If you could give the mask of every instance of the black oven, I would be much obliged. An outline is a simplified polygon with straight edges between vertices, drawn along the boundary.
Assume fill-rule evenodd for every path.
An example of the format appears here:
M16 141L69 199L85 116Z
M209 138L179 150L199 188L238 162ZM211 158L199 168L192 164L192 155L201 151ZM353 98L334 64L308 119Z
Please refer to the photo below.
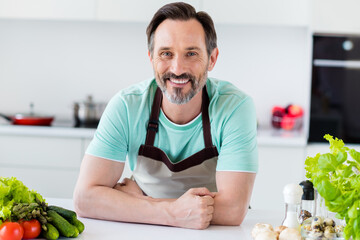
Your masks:
M309 131L309 142L324 142L323 136L327 133L342 139L347 143L360 143L360 45L360 36L328 35L315 34L313 37L313 56L312 73L311 96L310 124Z

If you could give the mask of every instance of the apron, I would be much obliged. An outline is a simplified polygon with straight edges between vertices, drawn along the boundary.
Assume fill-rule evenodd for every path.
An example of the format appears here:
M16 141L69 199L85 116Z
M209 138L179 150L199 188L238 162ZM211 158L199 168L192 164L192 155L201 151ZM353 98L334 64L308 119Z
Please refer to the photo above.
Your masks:
M209 99L205 86L202 93L202 117L204 144L205 148L198 152L176 163L172 163L164 151L154 146L155 136L158 130L158 122L162 98L162 91L157 87L153 103L146 136L145 144L141 145L139 149L136 168L133 173L133 178L146 195L156 198L178 198L191 188L205 187L213 192L217 191L215 175L216 169L218 152L216 148L212 143L211 135L210 122L208 113Z

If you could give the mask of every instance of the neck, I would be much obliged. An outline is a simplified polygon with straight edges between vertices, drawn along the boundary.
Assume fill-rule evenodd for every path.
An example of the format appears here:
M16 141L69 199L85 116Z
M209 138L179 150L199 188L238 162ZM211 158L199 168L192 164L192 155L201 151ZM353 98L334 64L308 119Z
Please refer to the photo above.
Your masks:
M202 91L204 90L202 90L196 94L188 103L179 105L180 104L176 104L169 102L169 101L165 95L163 95L162 105L162 109L164 113L167 117L169 119L173 122L177 124L185 124L191 121L198 116L201 112L202 96Z

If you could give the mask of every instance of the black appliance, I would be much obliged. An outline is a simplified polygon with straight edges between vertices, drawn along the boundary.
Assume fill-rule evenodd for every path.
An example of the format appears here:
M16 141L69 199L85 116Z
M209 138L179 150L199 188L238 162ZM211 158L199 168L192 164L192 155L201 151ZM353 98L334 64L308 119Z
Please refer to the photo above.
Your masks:
M311 104L309 134L308 142L325 142L323 136L327 133L341 139L346 143L360 143L360 45L360 36L350 35L336 35L314 34L313 39L313 56L312 73Z

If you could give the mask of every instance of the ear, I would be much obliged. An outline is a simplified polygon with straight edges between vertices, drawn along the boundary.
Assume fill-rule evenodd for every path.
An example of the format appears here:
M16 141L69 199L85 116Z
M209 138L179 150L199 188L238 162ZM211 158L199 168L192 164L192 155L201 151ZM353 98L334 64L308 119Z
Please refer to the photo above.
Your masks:
M211 71L214 67L218 57L219 52L218 48L217 48L213 49L213 50L210 56L209 62L208 71Z
M150 51L148 51L148 55L151 65L152 63L152 57Z

